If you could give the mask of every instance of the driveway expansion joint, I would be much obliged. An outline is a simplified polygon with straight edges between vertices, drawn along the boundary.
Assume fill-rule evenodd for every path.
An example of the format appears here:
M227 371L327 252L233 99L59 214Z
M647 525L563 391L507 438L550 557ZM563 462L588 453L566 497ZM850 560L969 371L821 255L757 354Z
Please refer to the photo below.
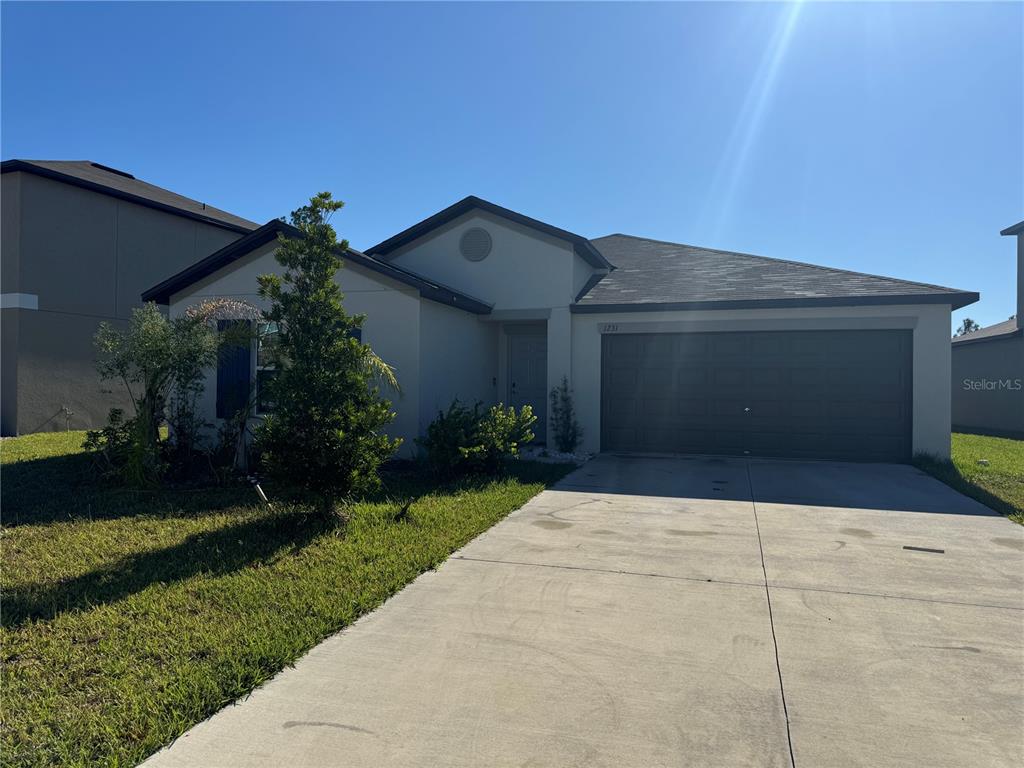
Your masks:
M749 461L745 461L745 466L758 543L762 570L764 577L764 587L768 611L777 674L786 727L786 733L790 759L790 765L795 768L795 761L790 720L784 686L771 601L771 597L757 512L756 500L750 474Z
M760 588L764 586L760 583L674 575L616 569L607 569L583 566L576 566L486 558L481 558L462 555L453 555L450 559L474 562L566 570L578 571L653 578L680 581Z

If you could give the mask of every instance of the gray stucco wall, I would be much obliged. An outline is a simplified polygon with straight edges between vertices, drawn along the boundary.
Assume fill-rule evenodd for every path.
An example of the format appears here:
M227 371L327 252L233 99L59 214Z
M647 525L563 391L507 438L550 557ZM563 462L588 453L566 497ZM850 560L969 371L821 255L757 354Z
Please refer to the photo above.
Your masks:
M2 435L13 434L17 419L18 395L17 381L18 369L17 363L18 349L18 330L20 311L15 309L1 309L0 314L0 422L3 428Z
M952 345L952 422L954 431L974 431L1016 437L1024 437L1024 336L1018 335L1014 337Z
M64 405L74 412L69 424L73 430L100 426L110 408L130 405L119 382L100 382L95 372L92 338L102 320L122 325L140 303L140 292L242 236L237 232L149 208L31 174L19 172L3 174L2 292L38 296L38 309L4 309L2 434L6 435L65 429L66 422L60 410Z

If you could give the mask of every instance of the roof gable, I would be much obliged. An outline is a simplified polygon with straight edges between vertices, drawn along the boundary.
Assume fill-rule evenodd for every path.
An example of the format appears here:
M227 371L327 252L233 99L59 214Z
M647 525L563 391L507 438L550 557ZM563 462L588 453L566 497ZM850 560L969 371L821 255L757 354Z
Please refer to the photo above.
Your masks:
M679 308L684 309L810 305L832 306L861 304L946 303L958 308L977 301L978 293L791 261L616 234L591 241L618 268L597 282L578 301L574 311L606 311L620 305L628 309L641 305L653 309Z
M282 235L291 238L303 237L301 231L285 222L275 219L146 291L142 295L142 300L168 304L172 295L227 266ZM375 259L353 249L348 249L343 255L343 259L417 289L422 297L477 314L488 314L492 307L485 302L401 268Z
M572 244L574 251L591 266L600 269L609 269L613 267L590 241L579 235L556 227L471 195L384 241L366 250L366 254L376 256L383 260L387 260L392 252L474 209L482 210L520 225L566 241Z
M7 173L21 171L110 196L140 205L241 233L247 233L257 228L258 224L222 210L137 179L131 174L89 161L15 160L2 161L0 172Z

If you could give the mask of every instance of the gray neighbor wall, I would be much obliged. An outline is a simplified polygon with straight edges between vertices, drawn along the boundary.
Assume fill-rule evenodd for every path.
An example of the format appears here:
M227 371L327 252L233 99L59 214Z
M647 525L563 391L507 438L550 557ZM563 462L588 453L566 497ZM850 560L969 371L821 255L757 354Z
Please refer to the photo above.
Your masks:
M954 431L969 432L1019 438L1024 438L1024 232L1016 234L1017 282L1016 326L995 337L961 341L952 344L952 387L951 418Z
M99 193L21 171L2 174L2 268L0 278L5 298L18 293L38 297L38 308L4 308L0 317L2 410L2 435L63 430L68 426L62 408L72 410L71 429L93 428L103 423L110 408L130 405L120 382L101 382L95 371L94 335L101 320L123 328L142 291L240 237L239 232L157 210Z
M1010 337L955 344L952 351L952 426L954 431L979 433L1024 438L1024 334Z

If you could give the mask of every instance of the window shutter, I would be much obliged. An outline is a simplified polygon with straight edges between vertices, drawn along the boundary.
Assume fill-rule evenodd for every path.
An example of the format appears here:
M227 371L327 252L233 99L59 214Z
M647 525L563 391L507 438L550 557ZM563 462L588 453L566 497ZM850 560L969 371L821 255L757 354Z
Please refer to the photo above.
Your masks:
M252 350L250 344L226 346L222 348L218 360L217 372L216 413L217 418L230 418L245 408L250 395L251 385ZM250 321L218 320L218 331L223 331L234 325L240 324L248 326Z

